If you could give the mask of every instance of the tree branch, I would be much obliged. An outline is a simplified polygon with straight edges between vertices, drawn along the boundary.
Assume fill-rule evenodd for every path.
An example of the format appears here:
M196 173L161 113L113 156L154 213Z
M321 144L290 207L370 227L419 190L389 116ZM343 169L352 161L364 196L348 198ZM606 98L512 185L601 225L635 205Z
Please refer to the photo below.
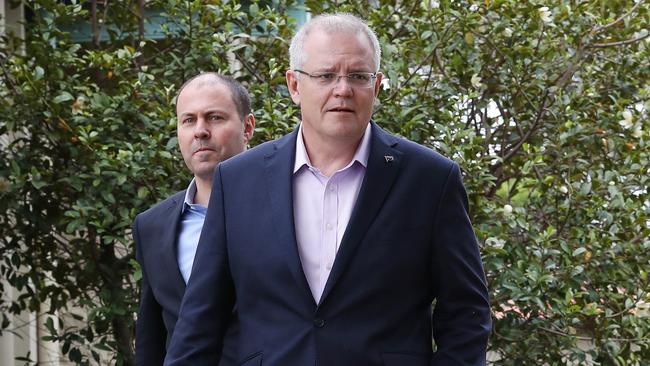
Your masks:
M529 139L532 134L537 128L543 117L547 107L550 94L549 89L547 88L542 98L542 102L537 112L537 115L533 124L529 130L521 138L506 154L500 161L493 165L493 171L515 155L526 141Z
M637 42L649 37L650 36L650 32L648 32L644 35L640 36L630 39L616 42L602 43L594 43L589 45L588 47L593 48L602 48L620 46L629 44Z
M456 23L453 23L446 29L440 41L436 47L434 47L432 51L422 60L414 70L406 79L406 80L397 87L394 92L391 93L386 100L391 100L396 97L403 87L403 86L407 85L410 81L425 64L427 64L429 59L435 55L438 47L438 45L442 44L449 31L454 27ZM383 107L380 105L377 109L377 111Z
M138 23L139 37L139 41L142 41L144 38L145 29L144 24L145 14L145 0L139 0L138 2L139 12Z
M552 329L540 326L539 329L543 330L550 333L563 336L586 341L592 341L596 339L592 337L574 335L566 332ZM607 339L608 341L631 342L635 342L646 343L650 342L650 340L644 337L638 338L614 338L608 337Z
M250 74L254 76L257 81L261 83L266 83L266 80L254 69L236 52L234 52L234 54L236 58L246 69Z
M621 22L627 17L633 13L639 6L645 2L644 0L640 0L626 13L622 15L622 16L610 23L602 26L598 26L593 29L590 33L591 37L603 31L616 25Z
M91 19L92 35L93 45L96 47L100 46L99 45L99 33L97 17L97 0L91 0Z

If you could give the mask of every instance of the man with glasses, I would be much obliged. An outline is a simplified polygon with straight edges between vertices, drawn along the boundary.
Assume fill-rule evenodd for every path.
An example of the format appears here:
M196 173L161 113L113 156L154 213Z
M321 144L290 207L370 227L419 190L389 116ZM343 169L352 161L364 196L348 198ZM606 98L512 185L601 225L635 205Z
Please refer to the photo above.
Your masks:
M380 50L377 38L364 22L349 14L319 15L300 28L290 45L290 70L286 73L288 88L294 102L300 106L302 121L298 130L276 141L269 142L227 161L217 169L212 197L198 249L194 272L184 300L166 365L205 365L217 362L232 305L237 301L240 323L238 358L240 365L353 366L396 365L484 365L487 340L491 324L487 288L476 240L467 213L467 200L458 165L427 148L389 134L371 121L374 99L378 94L382 77L379 68Z

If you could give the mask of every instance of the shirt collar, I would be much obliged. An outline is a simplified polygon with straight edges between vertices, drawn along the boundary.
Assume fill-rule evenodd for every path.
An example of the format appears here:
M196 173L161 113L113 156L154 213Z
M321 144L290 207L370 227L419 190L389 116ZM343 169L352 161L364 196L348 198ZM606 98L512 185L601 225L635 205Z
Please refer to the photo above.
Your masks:
M365 168L367 166L370 150L371 124L368 123L361 141L350 163L357 161ZM293 172L295 174L302 166L306 165L311 168L313 167L311 164L304 142L302 132L302 124L301 124L297 135L295 160Z
M193 178L190 183L186 191L184 199L184 203L181 211L181 215L185 211L186 207L194 205L194 199L197 189L196 185L195 178Z

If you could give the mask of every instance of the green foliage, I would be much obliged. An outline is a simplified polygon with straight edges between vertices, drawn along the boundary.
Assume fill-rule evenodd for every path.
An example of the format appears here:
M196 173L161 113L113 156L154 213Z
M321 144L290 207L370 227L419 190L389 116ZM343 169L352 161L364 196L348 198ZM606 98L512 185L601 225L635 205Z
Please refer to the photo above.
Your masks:
M350 1L327 3L306 0L305 6L313 13L347 10L365 17L382 42L382 71L387 79L374 119L385 128L432 147L462 164L470 197L471 213L480 243L490 286L495 323L490 347L495 365L581 364L634 365L650 360L650 299L647 272L650 267L650 146L650 83L649 4L645 1L558 2L489 0L478 2L434 1ZM59 340L68 358L78 364L95 364L108 353L118 365L132 363L133 315L137 306L138 267L134 264L130 227L134 215L187 184L189 177L177 151L173 102L179 84L199 71L217 71L234 75L251 89L257 123L254 145L291 131L300 118L287 93L283 74L288 66L287 48L296 22L286 12L294 3L277 1L243 7L230 1L148 1L145 7L161 11L161 38L145 39L140 31L141 11L132 3L111 2L108 10L99 9L101 36L83 45L72 40L69 25L91 21L90 7L42 0L28 3L33 14L25 42L7 38L0 48L0 136L6 137L0 161L0 274L24 294L13 302L0 302L6 328L6 314L44 308L51 316L46 323L50 340ZM63 311L74 314L77 319L56 315Z

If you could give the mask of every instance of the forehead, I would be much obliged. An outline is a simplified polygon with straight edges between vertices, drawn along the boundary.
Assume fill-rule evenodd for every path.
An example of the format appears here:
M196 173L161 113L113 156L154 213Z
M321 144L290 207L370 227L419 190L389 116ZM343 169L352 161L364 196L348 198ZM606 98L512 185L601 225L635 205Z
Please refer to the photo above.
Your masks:
M342 61L353 66L360 66L372 65L373 50L370 42L364 34L357 32L353 32L344 30L329 32L318 28L308 34L305 40L304 48L306 55L306 63L315 66L333 66Z
M193 112L198 109L217 108L226 110L236 108L233 100L231 91L223 82L216 80L197 79L186 86L179 95L177 101L177 114L189 112Z

